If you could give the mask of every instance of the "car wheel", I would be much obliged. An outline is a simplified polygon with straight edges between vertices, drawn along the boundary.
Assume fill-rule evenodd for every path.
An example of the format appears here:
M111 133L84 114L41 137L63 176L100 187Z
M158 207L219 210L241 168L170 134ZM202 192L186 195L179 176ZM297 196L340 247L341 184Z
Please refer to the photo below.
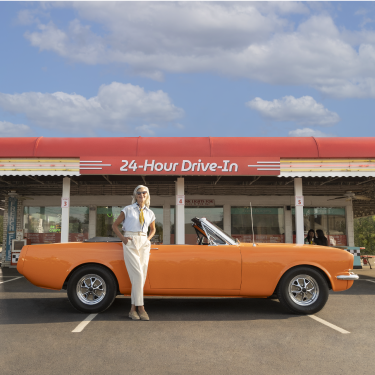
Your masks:
M328 300L329 290L327 282L323 274L318 270L308 267L296 267L285 273L281 279L279 284L277 293L280 303L288 310L297 314L313 314L321 310Z
M87 313L96 313L104 311L112 305L117 293L117 285L114 276L109 270L102 266L98 265L88 265L77 269L69 279L67 290L68 298L73 307L82 312Z

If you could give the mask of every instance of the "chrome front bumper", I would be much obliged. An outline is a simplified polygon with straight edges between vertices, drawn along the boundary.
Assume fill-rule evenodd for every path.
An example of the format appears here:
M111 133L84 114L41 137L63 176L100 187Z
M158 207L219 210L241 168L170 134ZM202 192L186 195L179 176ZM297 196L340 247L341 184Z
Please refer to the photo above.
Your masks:
M349 273L349 275L339 275L335 277L339 280L358 280L359 278L359 276L353 273Z

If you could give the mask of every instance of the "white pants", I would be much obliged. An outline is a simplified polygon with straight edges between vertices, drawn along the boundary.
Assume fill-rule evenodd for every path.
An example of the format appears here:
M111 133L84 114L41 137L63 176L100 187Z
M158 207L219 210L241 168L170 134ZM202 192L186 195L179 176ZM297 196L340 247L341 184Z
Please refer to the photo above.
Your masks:
M146 278L148 266L151 244L146 235L139 235L139 232L125 232L124 236L132 238L132 240L128 240L127 245L123 244L124 260L132 286L131 293L131 304L138 306L144 306L143 294L143 290Z

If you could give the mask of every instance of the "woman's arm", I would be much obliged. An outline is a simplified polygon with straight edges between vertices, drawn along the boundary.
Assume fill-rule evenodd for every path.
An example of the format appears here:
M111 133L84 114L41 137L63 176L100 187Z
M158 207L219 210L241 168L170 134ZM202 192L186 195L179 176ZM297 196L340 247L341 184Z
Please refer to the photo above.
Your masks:
M148 237L149 242L154 235L156 231L155 223L155 219L150 225L150 232L148 236Z
M125 217L124 212L122 211L119 216L116 220L112 225L112 228L118 238L120 238L122 242L126 245L129 239L130 240L132 239L128 237L124 237L118 228L118 225L122 223L124 221Z

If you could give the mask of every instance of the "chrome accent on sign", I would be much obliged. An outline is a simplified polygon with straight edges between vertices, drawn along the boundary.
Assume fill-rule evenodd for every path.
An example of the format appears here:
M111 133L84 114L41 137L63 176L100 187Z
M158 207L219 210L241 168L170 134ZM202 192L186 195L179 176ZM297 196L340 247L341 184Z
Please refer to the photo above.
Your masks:
M257 164L255 165L248 165L248 167L253 168L257 168L258 171L280 171L280 162L276 161L257 161Z
M110 167L113 165L109 164L102 164L101 165L102 161L80 161L80 169L83 170L101 170L103 166L104 167Z
M288 292L290 297L293 302L300 306L308 306L314 303L318 299L319 295L319 288L318 284L314 278L309 275L298 275L293 278L289 284L288 288Z

